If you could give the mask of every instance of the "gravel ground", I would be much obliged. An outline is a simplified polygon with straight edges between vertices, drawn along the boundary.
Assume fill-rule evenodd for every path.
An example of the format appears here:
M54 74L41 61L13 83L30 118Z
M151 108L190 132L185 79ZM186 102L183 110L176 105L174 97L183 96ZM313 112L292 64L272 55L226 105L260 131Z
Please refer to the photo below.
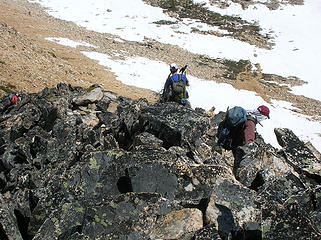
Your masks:
M103 85L105 89L120 95L134 99L145 98L152 103L156 102L158 98L156 93L149 90L125 85L115 79L115 75L107 69L101 66L96 61L86 58L80 51L94 51L108 54L115 59L130 56L140 56L170 64L175 61L179 66L188 65L188 74L203 79L232 84L236 88L254 91L267 101L274 99L292 102L298 108L298 112L312 116L316 119L321 120L321 110L319 101L291 94L290 89L280 84L288 84L292 86L301 85L304 81L294 78L286 78L275 75L262 74L260 66L246 61L235 62L221 59L211 59L205 56L191 53L177 46L163 44L147 38L143 43L128 41L116 41L118 37L110 34L103 34L87 30L72 23L53 18L44 12L43 8L36 4L30 3L25 0L0 0L0 51L0 87L4 90L0 94L5 95L8 90L22 91L28 93L37 92L46 87L54 87L61 82L87 87L95 83ZM45 40L46 37L62 37L77 41L85 41L99 48L82 47L73 48L64 46ZM251 36L243 35L244 40L265 48L269 48L267 38L259 37L252 41ZM288 4L300 4L303 2L288 0ZM159 4L157 0L145 2L155 5ZM160 81L164 81L168 74L167 71ZM237 1L247 5L250 1ZM170 15L175 15L175 11L168 11ZM239 34L234 35L238 38Z

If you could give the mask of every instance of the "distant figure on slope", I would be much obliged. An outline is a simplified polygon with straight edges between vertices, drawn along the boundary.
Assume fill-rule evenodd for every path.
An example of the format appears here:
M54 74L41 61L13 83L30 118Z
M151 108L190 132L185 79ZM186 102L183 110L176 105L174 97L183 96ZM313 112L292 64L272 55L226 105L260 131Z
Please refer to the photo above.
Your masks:
M17 104L21 102L23 98L24 99L26 95L26 94L15 93L11 93L9 96L9 99L12 104Z
M172 63L170 66L170 73L165 83L164 87L164 91L163 93L165 100L169 101L173 101L183 105L190 106L190 104L187 99L189 96L185 86L189 86L189 82L184 72L186 69L187 65L181 69L179 75L178 72L178 68L176 64Z

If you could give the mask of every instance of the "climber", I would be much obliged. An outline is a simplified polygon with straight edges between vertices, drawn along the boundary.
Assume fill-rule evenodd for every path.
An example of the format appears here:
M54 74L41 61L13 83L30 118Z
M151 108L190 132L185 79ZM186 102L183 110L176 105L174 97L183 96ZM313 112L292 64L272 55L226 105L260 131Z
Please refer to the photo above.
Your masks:
M218 129L216 136L217 140L217 144L227 150L233 150L240 146L251 143L255 140L255 131L256 129L255 125L268 118L269 118L269 108L261 104L257 109L253 110L246 110L239 106L237 106L227 110L226 115L223 121L219 124Z
M18 98L16 94L12 93L9 95L9 99L12 104L17 104Z
M9 96L9 99L12 104L17 104L21 102L26 96L26 94L15 93L11 93Z
M262 105L257 108L258 109L251 110L247 110L247 119L244 124L243 131L244 135L243 138L243 142L242 144L244 145L254 141L255 140L255 136L256 124L262 122L262 121L270 118L269 113L270 115L270 111L268 107L264 105Z
M165 100L169 101L173 101L183 105L189 106L190 105L187 99L189 96L188 97L188 93L186 90L186 86L189 86L189 82L184 72L186 69L187 65L180 70L180 73L178 73L178 68L176 64L172 63L170 66L170 73L166 81L164 86L164 90L163 94L165 95Z

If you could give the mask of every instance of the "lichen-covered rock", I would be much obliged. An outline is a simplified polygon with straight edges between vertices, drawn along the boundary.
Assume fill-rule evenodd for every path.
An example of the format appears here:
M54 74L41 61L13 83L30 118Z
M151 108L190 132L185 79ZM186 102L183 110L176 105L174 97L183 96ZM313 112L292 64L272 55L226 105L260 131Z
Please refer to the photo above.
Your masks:
M196 112L190 108L186 108L182 105L170 103L162 103L160 104L156 104L147 108L143 110L139 117L139 122L140 126L143 131L149 132L156 136L164 142L164 147L168 148L172 146L177 146L186 145L188 141L189 143L193 143L201 137L208 129L209 119L205 117L201 114Z
M220 236L216 226L213 224L209 225L207 225L203 228L198 231L194 234L193 239L198 240L222 240L222 238Z
M227 236L241 230L245 224L251 222L255 222L259 224L261 221L261 212L260 208L256 205L256 193L253 191L236 184L234 184L225 180L226 181L217 181L214 187L208 206L206 210L206 224L214 224L220 232Z
M234 173L238 181L245 185L247 187L254 190L261 186L267 181L273 181L276 177L288 172L294 172L294 169L288 164L286 162L283 157L270 146L264 143L263 139L259 135L254 142L238 147L235 152L234 165L233 167Z
M263 212L264 218L262 222L263 239L276 239L277 237L285 239L320 239L321 235L320 230L319 232L321 226L320 221L320 210L317 211L313 210L313 202L311 198L310 191L307 192L300 192L296 195L291 196L282 204L277 205L274 209L266 209L265 208ZM271 210L273 211L270 213L268 212Z
M70 236L76 232L80 232L82 227L82 223L84 222L84 218L85 210L81 204L77 201L71 202L67 202L63 201L59 205L56 210L51 213L48 218L46 218L37 233L33 239L39 240L42 239L69 239Z
M317 184L321 184L321 163L320 159L317 159L311 150L289 129L282 129L278 128L274 130L279 143L283 148L284 154L289 164L293 166L295 170L299 173L303 173L310 178L315 180Z
M68 239L77 232L82 234L90 239L121 239L127 237L137 239L148 239L151 234L151 230L155 224L155 219L162 211L165 201L157 194L141 193L143 194L129 193L127 194L104 198L99 203L91 202L79 202L75 201L71 202L62 201L56 211L52 212L42 225L34 239ZM168 204L168 210L171 210Z
M13 239L22 240L23 238L22 236L14 214L14 209L10 209L10 208L6 202L6 198L5 200L0 194L0 207L1 205L0 212L0 236L4 239Z
M262 208L262 231L263 239L276 239L276 237L287 239L295 238L298 239L318 239L321 235L316 230L321 226L317 216L314 218L320 210L315 207L318 189L306 189L304 185L299 178L292 174L289 173L278 178L272 182L268 182L259 189L259 197L258 199Z
M19 105L10 105L6 99L0 99L0 239L178 239L182 240L199 239L290 239L320 239L320 209L321 204L319 162L304 144L291 131L278 129L276 132L283 148L280 152L266 144L259 135L252 146L241 147L236 151L225 151L217 148L215 136L217 126L226 114L208 115L205 110L188 108L174 103L162 103L151 105L145 99L133 100L98 90L93 98L84 99L90 89L99 89L98 85L88 89L59 83L56 88L47 88L39 93L28 95Z
M145 132L135 136L133 143L133 147L141 145L146 145L151 146L155 148L158 148L163 146L163 141L157 138L153 135L149 133Z
M151 239L179 239L183 235L189 232L195 232L201 229L203 226L202 212L197 209L192 209L184 208L184 209L173 211L163 216L157 220L156 225L152 230Z

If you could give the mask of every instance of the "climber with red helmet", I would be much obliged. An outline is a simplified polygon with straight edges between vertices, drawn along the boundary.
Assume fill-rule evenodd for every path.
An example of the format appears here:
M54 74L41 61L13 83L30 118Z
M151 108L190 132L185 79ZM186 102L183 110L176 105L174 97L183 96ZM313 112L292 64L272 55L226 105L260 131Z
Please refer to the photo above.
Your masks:
M247 144L254 141L255 140L255 136L256 124L262 122L262 121L270 118L270 111L268 107L264 105L262 105L257 108L258 109L251 110L247 110L247 120L245 121L243 129L244 129L244 134L243 145Z
M26 94L22 93L11 93L8 97L11 104L17 104L21 102L26 96Z

